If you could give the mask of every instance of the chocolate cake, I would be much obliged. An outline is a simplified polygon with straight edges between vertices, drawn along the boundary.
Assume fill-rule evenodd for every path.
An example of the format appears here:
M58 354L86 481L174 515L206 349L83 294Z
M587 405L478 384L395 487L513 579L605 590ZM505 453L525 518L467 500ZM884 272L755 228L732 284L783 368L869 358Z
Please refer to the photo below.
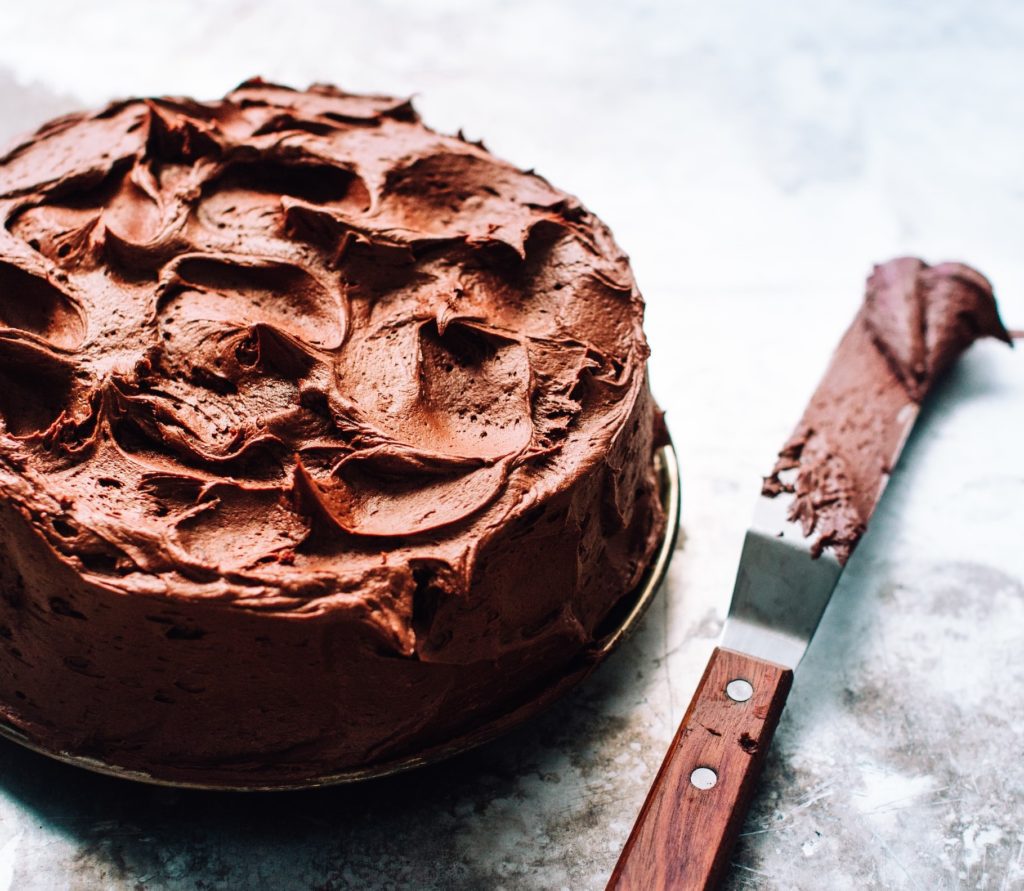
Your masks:
M584 654L621 598L637 584L665 527L651 457L665 435L647 384L642 302L626 258L602 224L573 198L464 139L433 133L404 99L352 95L320 84L303 93L255 80L211 104L179 98L135 99L51 121L0 159L0 715L31 743L178 782L283 784L375 764L424 750L523 702Z

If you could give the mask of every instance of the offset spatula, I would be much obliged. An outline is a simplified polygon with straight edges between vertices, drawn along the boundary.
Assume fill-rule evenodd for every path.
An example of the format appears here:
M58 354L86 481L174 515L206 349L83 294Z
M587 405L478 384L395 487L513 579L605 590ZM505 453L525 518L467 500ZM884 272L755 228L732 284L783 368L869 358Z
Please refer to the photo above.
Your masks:
M843 569L830 552L812 561L809 541L783 517L771 499L761 497L752 527L747 532L722 645L715 649L621 855L608 887L616 889L699 889L715 887L747 812L749 801L792 683L792 671L801 659Z
M715 649L614 870L608 889L704 889L714 887L722 876L791 685L792 674L808 646L849 555L863 533L918 414L918 405L934 380L975 338L988 334L1010 341L998 318L989 283L975 271L956 263L929 267L917 260L899 259L876 268L868 283L867 300L838 348L801 421L765 483L745 540L721 647Z

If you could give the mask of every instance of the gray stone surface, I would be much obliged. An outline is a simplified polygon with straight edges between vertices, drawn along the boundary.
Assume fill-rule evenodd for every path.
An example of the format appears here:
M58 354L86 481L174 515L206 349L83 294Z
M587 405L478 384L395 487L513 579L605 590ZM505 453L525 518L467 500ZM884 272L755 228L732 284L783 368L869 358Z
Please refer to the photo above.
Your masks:
M0 744L0 889L601 888L721 626L749 507L775 448L783 441L852 313L871 262L902 253L971 260L994 280L1009 324L1024 327L1024 101L1024 7L1014 0L839 4L804 2L646 3L296 2L287 3L37 3L6 7L0 21L0 138L66 110L128 92L220 93L253 72L299 84L322 78L356 89L419 93L422 113L436 127L486 137L489 147L577 193L610 223L629 251L648 301L653 380L683 461L685 543L644 626L590 682L537 721L480 751L416 774L348 789L259 797L198 794L145 788L85 774ZM797 679L727 883L735 889L1024 889L1024 658L1024 371L1019 354L985 343L972 351L930 402L868 536L852 562Z

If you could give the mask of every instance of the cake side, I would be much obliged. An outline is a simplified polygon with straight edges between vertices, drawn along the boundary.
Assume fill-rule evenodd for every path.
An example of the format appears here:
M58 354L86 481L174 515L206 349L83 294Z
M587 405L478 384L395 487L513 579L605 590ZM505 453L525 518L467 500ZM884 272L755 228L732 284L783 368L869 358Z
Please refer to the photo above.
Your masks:
M573 198L491 156L482 146L430 132L402 99L352 96L325 86L298 92L256 81L212 104L180 99L131 100L51 123L0 160L0 417L0 536L7 554L0 568L0 708L39 742L182 778L277 770L282 777L364 764L425 745L517 697L580 653L613 605L637 580L664 528L651 461L661 426L646 380L642 304L626 260L605 228Z

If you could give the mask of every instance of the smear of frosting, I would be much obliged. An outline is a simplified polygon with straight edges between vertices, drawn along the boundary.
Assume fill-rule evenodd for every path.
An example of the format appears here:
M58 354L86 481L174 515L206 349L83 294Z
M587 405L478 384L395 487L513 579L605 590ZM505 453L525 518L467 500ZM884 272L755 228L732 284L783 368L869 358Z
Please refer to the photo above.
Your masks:
M916 258L898 258L875 267L868 279L864 304L841 342L798 427L781 452L771 475L764 480L763 494L772 497L784 492L795 495L789 510L790 519L801 523L805 536L814 536L812 553L819 556L826 547L844 564L864 533L916 409L941 376L977 338L989 336L1013 344L998 315L993 290L988 280L973 268L956 262L929 266Z
M936 379L979 337L991 336L1012 345L1012 339L999 318L991 284L981 273L964 264L951 262L930 266L915 258L899 258L877 266L868 280L865 301L866 322L876 345L886 358L913 400L920 403Z

